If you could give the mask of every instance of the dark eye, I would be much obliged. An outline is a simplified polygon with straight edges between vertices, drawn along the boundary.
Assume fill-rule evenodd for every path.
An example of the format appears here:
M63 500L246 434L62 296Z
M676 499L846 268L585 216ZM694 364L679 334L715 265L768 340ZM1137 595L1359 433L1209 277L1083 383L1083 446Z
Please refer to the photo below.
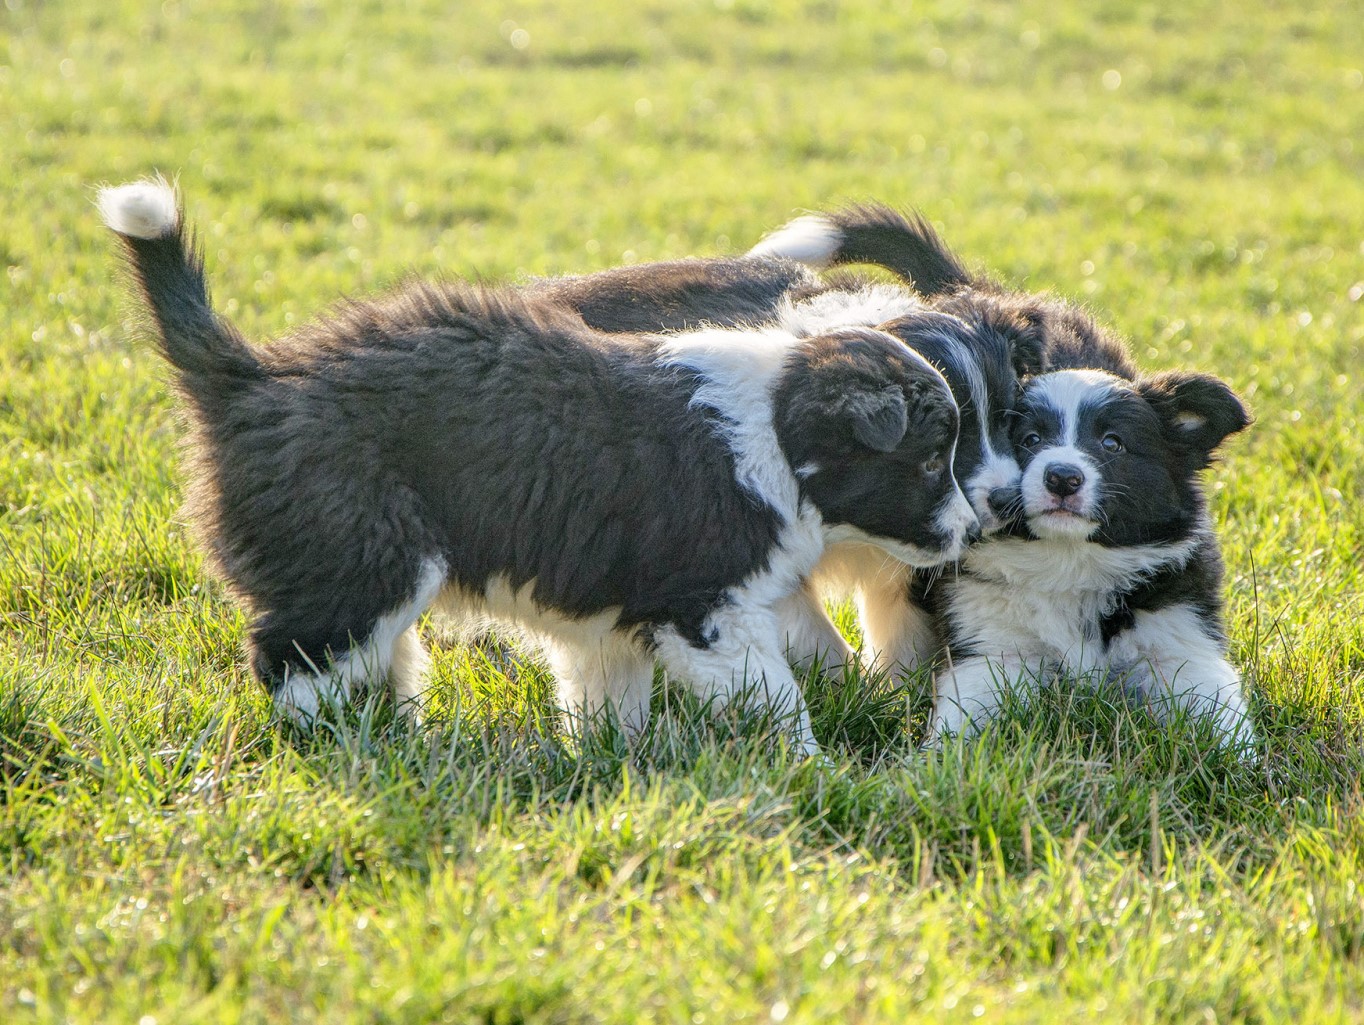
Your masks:
M1030 431L1024 435L1019 444L1025 448L1031 448L1039 444L1042 440L1040 435L1034 431Z
M924 473L928 475L935 475L941 472L945 467L945 456L941 453L936 453L924 462L922 468Z
M1101 440L1101 447L1107 452L1115 454L1125 451L1125 447L1120 437L1112 433L1107 433Z

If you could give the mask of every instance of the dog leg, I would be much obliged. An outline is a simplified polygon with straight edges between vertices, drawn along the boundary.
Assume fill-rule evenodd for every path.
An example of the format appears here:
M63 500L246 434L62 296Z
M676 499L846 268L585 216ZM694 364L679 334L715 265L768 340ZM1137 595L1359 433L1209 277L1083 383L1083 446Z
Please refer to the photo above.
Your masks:
M911 570L870 545L842 543L830 547L816 568L812 587L816 592L831 595L854 594L863 636L863 657L874 671L889 672L900 682L924 664L933 661L940 652L941 642L931 619L910 597Z
M685 682L701 700L714 700L717 708L723 709L739 694L754 694L777 716L790 719L790 727L796 747L808 757L821 754L811 729L808 710L784 652L781 625L774 614L765 610L740 612L731 607L713 618L712 641L705 647L694 646L670 628L660 629L656 635L658 657L670 675Z
M894 581L886 581L880 578L866 582L858 591L857 603L865 641L865 648L872 653L874 670L890 673L896 682L903 682L920 668L936 661L943 645L931 616L910 599L907 576Z
M1006 689L1030 686L1034 676L1016 659L990 659L974 655L942 668L935 677L936 697L929 743L939 747L948 734L961 734L969 726L972 731L979 731L996 715Z
M555 677L559 707L564 711L569 731L575 736L582 736L583 728L595 717L605 714L616 716L627 737L633 742L645 728L649 718L653 676L653 660L630 639L608 634L596 643L577 643L556 638L547 643L546 654Z
M389 677L396 709L415 724L420 722L423 709L423 698L429 676L430 657L421 639L418 629L415 625L402 632L395 643Z
M1224 744L1236 749L1249 749L1254 745L1255 736L1239 676L1227 660L1219 643L1205 633L1196 612L1186 607L1174 606L1152 613L1141 613L1127 640L1135 649L1139 668L1147 671L1134 674L1144 695L1164 720L1175 707L1185 709L1197 715L1214 717Z
M808 584L779 603L778 612L784 631L787 658L796 668L807 669L814 663L828 670L857 662L856 654L827 615L821 600Z
M275 707L302 726L312 725L324 707L343 708L358 689L391 681L395 697L410 702L422 690L429 661L414 628L417 620L441 591L445 569L443 562L434 559L424 562L410 598L374 622L362 639L353 639L349 648L318 663L296 645L286 655L284 677L271 689ZM274 624L271 629L277 635L289 632ZM257 662L265 662L265 652L257 652Z

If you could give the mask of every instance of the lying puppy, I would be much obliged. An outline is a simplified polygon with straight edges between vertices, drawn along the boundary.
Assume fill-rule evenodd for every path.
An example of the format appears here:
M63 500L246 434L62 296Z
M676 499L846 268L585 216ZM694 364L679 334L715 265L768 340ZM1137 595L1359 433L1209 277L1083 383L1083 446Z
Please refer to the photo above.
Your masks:
M950 314L971 326L970 339L947 352L920 348L946 375L962 410L962 436L957 455L957 475L987 536L1009 533L1017 527L1015 503L1021 471L1010 435L1009 417L1018 399L1019 381L1043 371L1082 367L1102 370L1131 380L1138 372L1124 344L1080 308L1052 296L1012 290L986 276L972 273L921 216L901 214L888 207L872 204L798 218L769 235L748 254L753 259L795 262L817 269L866 264L882 267L911 285L929 309ZM888 566L871 553L842 547L831 551L816 572L814 585L829 593L854 593L867 648L874 656L874 664L899 676L936 661L944 651L941 630L919 594L928 579L902 566Z
M995 714L1005 687L1028 689L1056 673L1116 678L1166 712L1177 706L1215 717L1226 742L1242 747L1253 737L1237 674L1227 661L1221 589L1223 566L1198 477L1224 439L1250 423L1243 405L1222 382L1204 375L1174 372L1131 381L1102 371L1069 370L1037 376L1028 384L1012 431L1022 469L1020 504L1029 538L999 537L970 550L959 572L939 584L949 637L949 664L938 674L938 694L932 729L935 738L985 724Z
M176 195L163 181L105 189L98 200L106 224L120 235L190 419L194 473L190 502L210 555L250 613L251 665L278 704L301 720L385 679L401 702L421 695L428 661L415 625L427 608L509 624L543 646L573 722L609 706L633 732L647 720L655 657L675 677L722 703L739 688L753 684L776 712L792 714L799 745L815 751L806 711L782 649L781 606L797 593L831 541L852 539L917 567L958 559L979 525L950 471L959 415L944 377L902 340L868 329L843 329L804 339L782 331L700 331L667 338L602 334L552 303L506 290L416 284L376 302L354 303L270 346L254 348L210 307L199 257L187 243ZM950 316L927 315L924 332L937 332Z

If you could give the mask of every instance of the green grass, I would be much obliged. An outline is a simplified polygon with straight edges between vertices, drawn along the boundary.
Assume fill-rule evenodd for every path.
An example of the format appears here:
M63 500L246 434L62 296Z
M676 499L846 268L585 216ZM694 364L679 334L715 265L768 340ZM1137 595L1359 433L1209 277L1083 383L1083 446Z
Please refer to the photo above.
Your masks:
M520 3L8 0L0 34L0 574L0 1019L9 1022L574 1022L1243 1021L1357 1020L1363 1012L1364 522L1364 22L1354 4L902 3ZM412 273L503 279L743 248L798 210L869 197L922 207L964 255L1015 282L1076 297L1123 332L1148 367L1191 366L1222 374L1251 402L1259 420L1211 475L1229 569L1230 633L1268 749L1258 766L1220 756L1200 723L1164 726L1098 696L1053 694L1008 713L982 742L927 756L914 750L925 696L856 681L811 681L816 731L834 758L826 769L789 758L768 722L705 714L675 692L640 750L607 732L579 751L563 744L540 666L498 650L438 649L433 721L415 733L368 707L312 739L283 732L238 660L244 623L187 541L177 511L177 426L163 367L133 331L116 259L90 204L94 187L159 170L179 176L221 307L258 338Z

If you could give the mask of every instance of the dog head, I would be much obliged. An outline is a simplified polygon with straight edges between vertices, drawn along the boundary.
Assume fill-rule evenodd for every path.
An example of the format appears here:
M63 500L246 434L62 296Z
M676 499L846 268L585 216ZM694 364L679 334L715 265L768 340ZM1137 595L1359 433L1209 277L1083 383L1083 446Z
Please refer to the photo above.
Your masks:
M1022 474L1021 499L1024 518L1031 533L1038 537L1088 540L1110 546L1162 543L1185 538L1202 517L1203 501L1197 476L1226 437L1247 427L1250 421L1244 406L1225 384L1207 375L1173 371L1132 382L1102 371L1070 370L1042 374L1028 383L1012 430Z
M954 466L955 474L986 535L1007 527L1017 512L1017 490L1021 472L1015 455L1008 417L1019 399L1021 378L1041 371L1040 351L1031 339L1017 334L1011 321L1003 322L987 307L974 308L969 304L960 308L961 316L923 312L881 325L879 329L899 338L933 364L945 377L960 408L960 430Z
M775 423L782 450L800 482L802 493L820 511L830 540L853 540L872 544L912 566L929 567L957 559L979 532L979 523L952 474L958 430L958 409L945 379L923 357L889 334L865 328L846 328L802 341L788 360L774 394Z

